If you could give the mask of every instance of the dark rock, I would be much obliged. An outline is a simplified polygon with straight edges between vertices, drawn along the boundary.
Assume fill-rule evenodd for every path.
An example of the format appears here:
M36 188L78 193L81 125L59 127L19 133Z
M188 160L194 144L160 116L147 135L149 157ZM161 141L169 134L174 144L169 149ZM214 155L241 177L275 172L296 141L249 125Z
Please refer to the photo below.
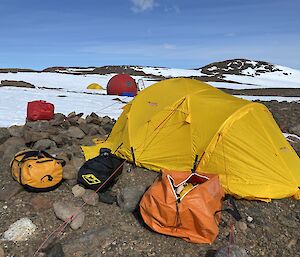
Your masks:
M146 190L145 186L141 185L134 185L126 187L117 195L117 200L118 204L123 211L128 212L132 212L136 210L138 206L140 200Z
M89 134L90 127L87 123L83 123L83 122L79 124L79 128L87 135Z
M109 204L113 204L113 203L117 202L117 197L114 195L109 191L105 191L105 192L97 194L99 195L99 199L101 202Z
M8 129L6 128L0 128L0 144L4 143L7 139L11 136Z
M25 129L31 128L30 129L33 131L38 132L42 132L48 129L49 129L50 125L50 122L46 120L40 120L36 121L27 121L25 125Z
M11 198L19 193L24 190L23 186L21 186L18 182L12 181L12 182L3 186L0 190L0 201L7 201L11 199Z
M49 138L49 134L45 132L38 132L29 130L25 130L24 133L24 139L26 144L29 143L36 142L40 140Z
M92 146L95 145L95 144L93 140L94 137L92 136L87 136L85 137L80 141L80 145L88 146Z
M21 126L14 125L8 128L9 132L12 137L23 137L24 135L24 128L25 127Z
M50 135L49 138L56 143L57 146L62 146L64 143L64 137L61 135Z
M80 139L84 138L85 134L80 128L73 126L72 126L68 129L67 133L70 137Z
M89 133L87 133L91 136L95 136L94 135L98 134L99 127L97 125L93 124L89 124L90 130L89 128Z
M26 147L25 143L23 139L18 137L11 137L5 141L6 142L1 145L0 146L0 152L4 153L3 154L2 159L4 166L8 166L10 162L13 158L16 153L22 150L26 149Z
M229 257L227 256L234 257L251 257L247 254L246 250L236 245L231 245L230 247L226 246L219 249L216 254L215 257ZM229 254L230 252L230 256Z
M36 87L32 84L24 81L6 80L2 80L0 84L0 86L17 87L30 88L34 88Z
M104 134L110 133L113 127L113 124L109 123L105 124L101 127L104 131L106 133Z
M39 150L46 150L48 149L57 147L56 143L53 141L49 139L42 139L38 141L34 144L33 148Z
M110 124L112 123L112 119L110 117L106 116L102 118L102 120L101 125Z
M54 118L50 121L50 125L53 126L57 126L62 125L66 118L67 117L63 114L59 113L55 113L54 116Z
M76 171L77 172L78 172L82 165L85 163L85 159L83 158L81 158L74 156L71 161L70 164L73 165Z
M300 124L297 125L293 127L289 130L290 132L299 136L300 136Z
M47 255L47 257L64 257L64 254L62 245L59 243L55 243L53 246L48 248L44 251Z
M66 164L63 168L63 178L69 180L77 179L77 171L74 166L70 164Z
M90 229L84 232L83 235L80 235L74 238L74 237L69 240L64 244L64 248L65 252L73 252L71 253L77 252L75 253L77 254L72 256L77 256L84 257L83 252L87 253L89 250L89 252L93 252L93 254L88 256L94 256L94 257L102 255L99 251L99 245L101 245L109 238L112 233L112 229L111 226L107 225L102 225L104 226L97 227L93 229ZM114 256L121 256L116 254L115 254ZM76 242L75 244L73 243ZM88 250L87 248L88 245Z

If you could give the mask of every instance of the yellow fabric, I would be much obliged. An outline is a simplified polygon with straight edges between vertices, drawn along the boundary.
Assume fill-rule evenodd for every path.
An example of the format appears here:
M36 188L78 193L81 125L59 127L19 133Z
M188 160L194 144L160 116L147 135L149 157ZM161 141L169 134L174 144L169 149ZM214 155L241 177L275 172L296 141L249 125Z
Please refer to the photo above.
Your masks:
M219 174L222 184L227 192L242 198L266 200L291 196L299 199L300 173L300 164L299 157L285 139L269 111L264 105L237 98L223 92L205 83L196 80L179 78L161 81L142 91L129 103L125 106L122 114L115 125L107 141L94 147L84 150L86 157L90 158L98 155L100 147L108 147L120 157L133 162L132 147L136 165L157 171L164 169L183 171L191 170L197 154L200 160L197 171Z
M86 88L89 89L103 90L103 87L100 85L96 83L93 83L91 84Z

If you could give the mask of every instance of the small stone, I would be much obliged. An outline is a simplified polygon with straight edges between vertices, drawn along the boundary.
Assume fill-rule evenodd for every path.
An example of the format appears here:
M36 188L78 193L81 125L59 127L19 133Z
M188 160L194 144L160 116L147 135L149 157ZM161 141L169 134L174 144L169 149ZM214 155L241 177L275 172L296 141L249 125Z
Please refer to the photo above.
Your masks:
M95 191L88 189L86 189L85 192L82 197L83 201L89 205L96 206L99 201L99 196Z
M5 257L5 253L3 248L0 246L0 257Z
M36 225L32 223L32 221L28 218L21 218L10 226L8 230L4 232L3 239L5 240L17 242L20 241L25 241L34 233L36 229Z
M256 226L252 223L251 222L248 226L252 229L256 228Z
M66 164L63 168L63 178L68 180L77 179L77 172L74 166L70 164Z
M78 229L83 225L85 217L85 215L83 211L77 207L73 205L72 204L72 203L65 201L58 201L60 202L55 202L53 205L55 214L58 218L64 221L70 220L73 215L74 217L71 222L70 225L70 226L73 230L77 230Z
M247 224L246 223L242 221L238 221L237 223L238 227L241 231L245 233L247 229Z
M247 220L250 224L253 220L254 219L250 216L247 216Z
M72 188L72 192L75 197L79 197L83 196L86 190L82 187L80 185L76 185Z

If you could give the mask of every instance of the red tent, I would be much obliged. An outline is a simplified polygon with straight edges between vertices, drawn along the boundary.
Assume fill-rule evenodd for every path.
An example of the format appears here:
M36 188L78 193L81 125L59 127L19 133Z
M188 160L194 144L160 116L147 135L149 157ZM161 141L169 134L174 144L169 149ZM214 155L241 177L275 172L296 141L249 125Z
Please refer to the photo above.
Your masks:
M137 94L138 90L137 85L135 81L132 77L127 74L120 74L116 75L110 79L107 85L107 94L111 95L130 96L134 96Z

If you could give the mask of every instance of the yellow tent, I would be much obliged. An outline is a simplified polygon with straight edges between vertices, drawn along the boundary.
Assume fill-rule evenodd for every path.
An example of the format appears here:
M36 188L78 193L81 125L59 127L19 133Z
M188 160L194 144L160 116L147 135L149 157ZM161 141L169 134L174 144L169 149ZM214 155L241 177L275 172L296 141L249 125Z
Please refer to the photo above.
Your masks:
M119 156L146 168L157 171L164 169L183 171L190 170L196 167L197 172L217 173L220 177L222 184L227 192L242 198L266 200L294 196L299 199L300 173L300 159L286 140L267 108L263 105L234 97L219 90L207 84L196 80L179 78L166 80L155 84L142 91L130 102L125 106L123 112L116 123L107 141L92 148L83 148L87 158L97 155L100 147L108 147Z
M103 90L103 87L100 85L96 83L93 83L91 84L86 88L89 89Z

